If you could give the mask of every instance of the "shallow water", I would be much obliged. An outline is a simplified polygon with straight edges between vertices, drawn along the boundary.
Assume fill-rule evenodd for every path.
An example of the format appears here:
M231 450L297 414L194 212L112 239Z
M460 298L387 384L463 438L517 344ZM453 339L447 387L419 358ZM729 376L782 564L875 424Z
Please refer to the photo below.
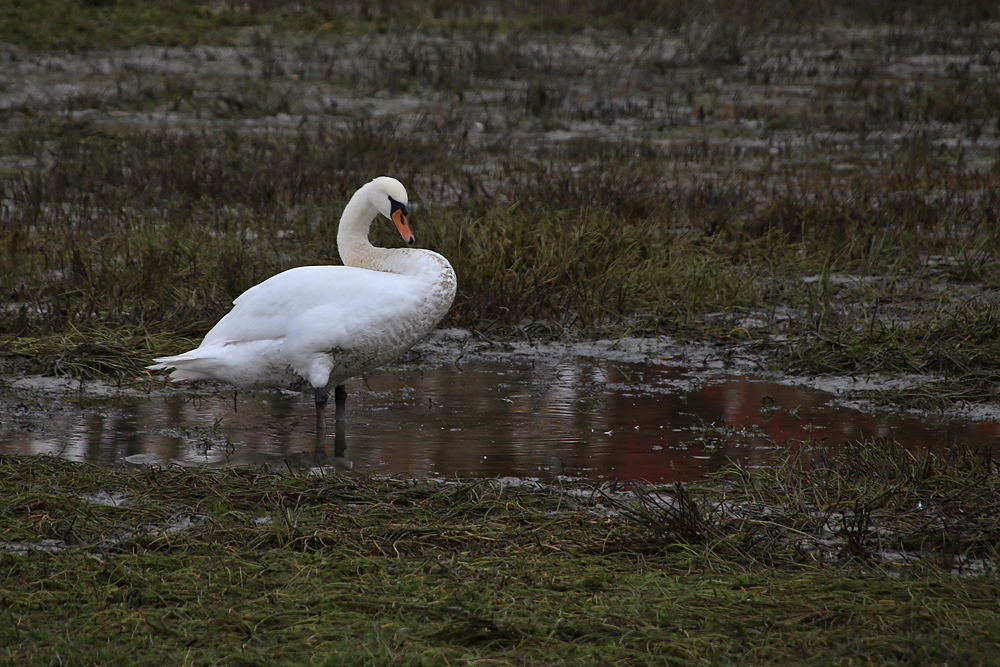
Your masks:
M327 461L355 470L443 477L519 476L549 479L561 475L602 480L642 478L653 481L697 480L733 460L752 465L768 464L789 446L832 451L851 440L876 435L891 437L910 448L1000 444L1000 424L865 413L831 404L832 395L762 379L706 375L667 365L574 358L538 363L527 360L497 361L378 372L348 384L348 420L339 453L331 430L326 447ZM221 387L195 391L141 394L119 393L103 396L65 392L8 392L0 398L0 452L48 453L107 466L135 463L202 465L269 463L278 467L314 464L314 408L309 395L284 392L234 392Z

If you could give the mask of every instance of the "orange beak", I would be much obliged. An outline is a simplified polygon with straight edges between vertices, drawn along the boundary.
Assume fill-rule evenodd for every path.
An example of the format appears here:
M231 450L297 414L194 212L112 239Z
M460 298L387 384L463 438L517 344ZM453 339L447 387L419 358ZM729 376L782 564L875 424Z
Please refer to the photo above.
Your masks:
M400 235L407 244L411 244L415 243L415 238L408 224L407 217L401 208L392 211L391 217Z

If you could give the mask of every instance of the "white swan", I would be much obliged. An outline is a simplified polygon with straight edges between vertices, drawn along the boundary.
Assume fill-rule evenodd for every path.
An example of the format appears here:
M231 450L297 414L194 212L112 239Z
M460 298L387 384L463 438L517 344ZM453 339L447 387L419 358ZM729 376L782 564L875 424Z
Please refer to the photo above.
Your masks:
M346 398L345 381L382 365L403 353L433 329L450 308L457 288L454 269L443 256L425 249L375 247L367 240L371 224L378 213L392 220L408 245L416 241L408 225L407 194L402 184L393 178L379 177L357 190L343 211L337 235L338 252L345 266L307 266L290 269L250 288L234 300L234 308L210 330L198 348L175 356L155 358L150 370L176 369L169 375L172 381L215 379L243 388L288 387L307 381L315 391L317 452L321 451L325 434L325 410L329 387L335 387L336 422L343 422Z

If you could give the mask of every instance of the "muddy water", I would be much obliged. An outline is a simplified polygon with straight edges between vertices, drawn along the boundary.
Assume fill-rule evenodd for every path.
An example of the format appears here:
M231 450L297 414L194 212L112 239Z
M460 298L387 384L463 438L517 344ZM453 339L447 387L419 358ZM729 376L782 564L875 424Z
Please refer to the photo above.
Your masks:
M960 444L1000 444L1000 426L996 422L924 421L914 417L873 415L833 405L829 394L747 377L705 376L667 365L570 358L554 363L537 364L528 360L498 361L379 372L349 384L348 423L338 452L332 435L327 439L326 463L356 470L444 477L517 476L550 479L559 474L601 480L642 478L663 481L698 479L733 460L751 464L768 464L788 446L833 450L850 440L873 435L891 436L912 449ZM171 463L198 465L268 463L277 466L312 464L314 407L307 396L289 392L234 393L221 387L195 392L96 395L67 392L9 392L0 399L0 452L49 453L104 465Z

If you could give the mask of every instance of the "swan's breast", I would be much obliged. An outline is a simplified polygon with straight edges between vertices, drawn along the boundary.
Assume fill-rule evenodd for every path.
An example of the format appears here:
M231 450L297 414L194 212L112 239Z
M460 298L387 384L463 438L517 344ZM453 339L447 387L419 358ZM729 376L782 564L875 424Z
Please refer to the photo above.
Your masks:
M288 322L285 352L292 367L315 386L323 383L322 378L329 378L327 384L339 384L348 378L374 369L401 355L434 328L447 312L454 298L456 284L454 271L444 258L434 252L407 250L406 267L394 266L395 271L379 271L356 268L337 267L344 279L329 287L326 296Z

